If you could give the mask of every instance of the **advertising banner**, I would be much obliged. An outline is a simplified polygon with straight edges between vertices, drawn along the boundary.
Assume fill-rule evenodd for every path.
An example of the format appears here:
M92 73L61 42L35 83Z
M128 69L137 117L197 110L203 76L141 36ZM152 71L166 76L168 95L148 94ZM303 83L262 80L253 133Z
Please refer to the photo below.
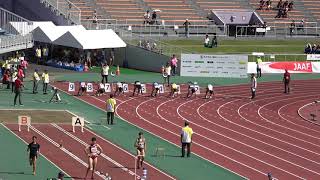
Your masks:
M246 78L247 76L247 71L248 55L215 55L193 54L181 54L180 73L181 76L185 76L208 77L225 77Z
M320 67L318 62L263 62L258 66L260 66L262 73L285 73L283 72L287 69L289 72L294 73L317 73L320 71ZM248 73L256 73L257 71L257 65L255 62L251 62L249 63L248 64Z
M307 60L320 61L320 54L308 54L307 56Z

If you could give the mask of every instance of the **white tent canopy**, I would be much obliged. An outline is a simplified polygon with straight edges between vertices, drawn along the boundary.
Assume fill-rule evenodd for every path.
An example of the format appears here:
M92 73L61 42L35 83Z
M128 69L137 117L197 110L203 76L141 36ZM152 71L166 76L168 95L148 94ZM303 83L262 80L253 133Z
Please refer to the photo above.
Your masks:
M10 28L15 30L18 34L25 35L29 33L38 27L49 27L53 28L56 26L50 21L44 21L36 22L38 21L28 22L17 22L13 21L8 23L9 27Z
M90 30L80 31L72 30L67 32L53 42L53 44L71 47L83 49L94 49L109 48L113 48L126 47L125 43L113 30L109 29L110 30Z
M69 31L85 31L85 29L83 26L79 25L75 26L39 26L32 31L33 37L35 41L47 43L51 43L64 34Z

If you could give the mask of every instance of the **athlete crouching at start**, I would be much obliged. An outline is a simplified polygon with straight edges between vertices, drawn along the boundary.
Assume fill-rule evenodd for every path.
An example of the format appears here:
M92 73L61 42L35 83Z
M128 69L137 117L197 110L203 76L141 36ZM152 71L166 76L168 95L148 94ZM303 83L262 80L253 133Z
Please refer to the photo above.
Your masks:
M212 84L208 84L206 90L205 100L206 99L213 97L211 96L214 95L213 86Z
M196 88L197 82L191 83L193 82L189 82L188 90L187 97L188 98L192 97L195 93L197 90Z
M160 87L158 83L156 82L153 83L153 88L151 93L151 97L156 97L160 90Z
M138 96L140 92L141 95L142 93L142 86L140 81L135 81L134 86L132 97L133 96L136 94L136 91Z
M177 84L173 83L171 85L171 90L170 95L171 97L175 97L175 94L179 93L178 92L178 88Z
M119 82L117 82L116 85L116 91L114 92L114 96L119 96L121 93L124 94L123 87L123 83Z
M105 92L105 85L103 83L99 83L99 85L98 89L96 93L96 96L102 96Z

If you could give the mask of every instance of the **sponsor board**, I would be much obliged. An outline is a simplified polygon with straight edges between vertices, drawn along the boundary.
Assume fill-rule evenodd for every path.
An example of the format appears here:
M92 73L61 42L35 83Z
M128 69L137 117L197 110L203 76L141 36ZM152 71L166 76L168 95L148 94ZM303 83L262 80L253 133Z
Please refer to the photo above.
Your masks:
M247 71L248 55L216 55L194 54L181 54L180 75L185 76L208 77L226 77L247 78Z
M320 71L320 62L310 62L306 61L308 62L262 62L260 65L260 66L262 73L284 73L286 69L287 70L291 73L319 73ZM256 73L256 68L257 66L255 62L251 62L249 63L248 64L248 73Z

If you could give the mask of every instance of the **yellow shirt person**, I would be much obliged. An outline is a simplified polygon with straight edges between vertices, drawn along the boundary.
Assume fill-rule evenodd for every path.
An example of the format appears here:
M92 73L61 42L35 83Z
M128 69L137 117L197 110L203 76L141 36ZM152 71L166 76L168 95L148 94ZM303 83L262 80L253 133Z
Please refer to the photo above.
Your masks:
M113 124L114 118L114 114L116 107L116 101L113 96L113 94L110 94L110 98L106 101L107 119L107 124L111 124L109 123Z
M193 132L192 128L189 127L189 123L187 122L185 122L185 126L182 128L181 135L182 152L182 153L181 157L185 157L185 149L187 146L187 157L190 157L191 149L192 138Z

